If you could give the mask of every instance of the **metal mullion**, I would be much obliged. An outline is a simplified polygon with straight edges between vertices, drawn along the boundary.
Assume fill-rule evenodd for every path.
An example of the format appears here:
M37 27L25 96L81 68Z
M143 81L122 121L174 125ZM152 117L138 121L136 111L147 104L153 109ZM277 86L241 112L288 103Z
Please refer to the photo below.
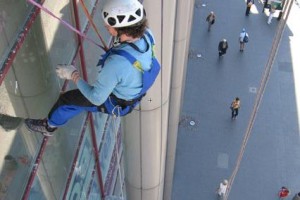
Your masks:
M92 114L89 111L88 116L90 124L92 141L94 155L95 159L97 175L98 180L100 187L101 194L103 199L105 199L105 193L103 183L101 170L100 165L100 159L98 150L97 145L97 141L95 127ZM81 67L83 78L86 82L88 79L87 72L86 68L85 57L83 46L83 38L78 35L78 41L81 47L79 50L80 59L81 63ZM76 0L73 0L73 5L74 13L76 28L79 30L81 30L80 25L80 21L79 17L77 4Z

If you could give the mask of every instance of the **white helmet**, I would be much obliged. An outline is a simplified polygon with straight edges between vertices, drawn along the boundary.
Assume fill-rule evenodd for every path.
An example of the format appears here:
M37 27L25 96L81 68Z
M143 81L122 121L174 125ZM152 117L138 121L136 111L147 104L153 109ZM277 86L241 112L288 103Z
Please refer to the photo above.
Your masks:
M144 13L143 6L138 0L107 0L102 10L102 16L106 24L107 24L113 27L125 27L133 25L143 20L144 16Z

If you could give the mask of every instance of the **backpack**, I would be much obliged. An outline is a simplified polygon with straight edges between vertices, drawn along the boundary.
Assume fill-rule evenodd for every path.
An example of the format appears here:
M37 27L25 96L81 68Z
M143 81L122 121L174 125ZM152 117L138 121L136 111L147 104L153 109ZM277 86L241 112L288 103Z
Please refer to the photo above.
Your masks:
M249 39L248 34L246 33L243 39L244 44L245 43L248 43Z

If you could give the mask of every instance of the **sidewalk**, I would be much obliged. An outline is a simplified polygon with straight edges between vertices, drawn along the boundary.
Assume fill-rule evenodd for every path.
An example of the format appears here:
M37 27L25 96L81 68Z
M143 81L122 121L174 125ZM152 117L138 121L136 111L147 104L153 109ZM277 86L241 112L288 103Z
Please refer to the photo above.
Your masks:
M229 179L233 172L250 118L264 68L268 59L273 38L278 22L274 17L271 24L267 24L267 13L262 13L262 3L255 1L256 10L252 7L250 17L245 16L246 4L242 1L228 0L225 5L218 2L212 2L205 4L196 1L186 83L184 102L182 110L182 123L180 123L178 136L172 200L181 200L216 199L216 189L223 178ZM286 199L291 199L295 193L300 192L300 142L298 108L300 104L300 73L298 68L300 64L300 35L299 21L300 17L300 8L294 3L266 89L238 172L233 182L228 200L275 200L281 186L287 186L291 191L291 195ZM231 102L235 97L239 97L241 101L241 109L237 120L232 121L229 107ZM243 53L240 52L238 38L243 27L249 34L249 41L246 45ZM227 53L224 57L219 59L217 49L219 41L223 38L227 38L229 46ZM205 20L210 11L214 11L217 17L211 31L207 33L207 24ZM189 125L188 120L193 120L197 123L193 127Z

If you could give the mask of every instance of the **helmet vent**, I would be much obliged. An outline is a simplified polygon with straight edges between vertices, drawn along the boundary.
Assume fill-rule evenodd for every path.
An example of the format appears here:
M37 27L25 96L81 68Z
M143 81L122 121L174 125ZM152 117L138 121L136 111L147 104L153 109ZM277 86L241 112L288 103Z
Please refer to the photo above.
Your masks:
M125 15L118 15L117 18L120 24L121 22L122 24L123 19L124 21Z
M109 17L107 20L107 21L110 26L114 26L116 23L116 19L112 18L114 17Z
M107 12L103 12L104 19L105 18L109 15L108 14Z
M138 16L141 16L141 9L139 9L134 13Z
M128 20L128 22L134 21L136 18L133 16L131 14Z
M107 0L102 9L101 14L105 24L109 25L116 28L126 27L139 25L139 24L145 20L145 12L141 3L140 0Z

